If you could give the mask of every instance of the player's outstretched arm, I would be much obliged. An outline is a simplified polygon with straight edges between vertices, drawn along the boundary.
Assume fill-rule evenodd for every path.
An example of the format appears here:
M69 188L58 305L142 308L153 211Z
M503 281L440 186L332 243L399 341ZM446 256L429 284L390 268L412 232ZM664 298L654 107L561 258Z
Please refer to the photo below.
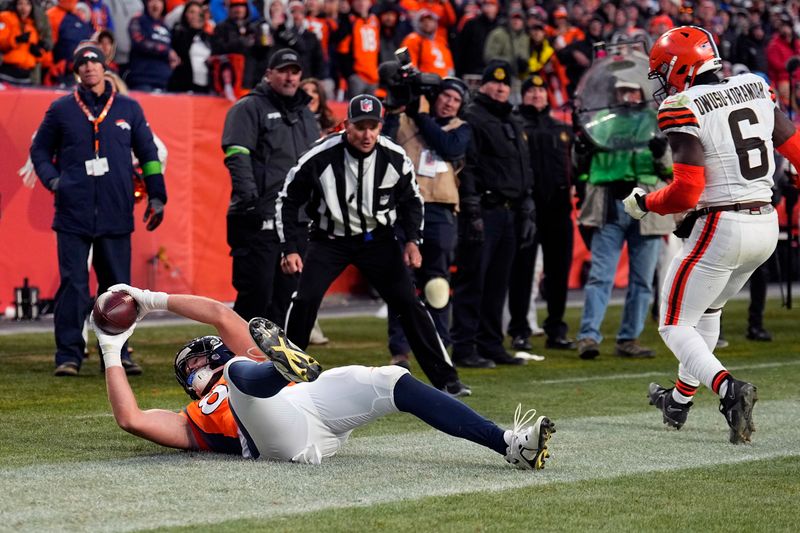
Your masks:
M109 288L110 291L120 291L128 293L136 301L139 311L139 320L149 312L159 310L163 311L167 310L184 317L215 327L223 341L232 351L238 355L250 357L257 360L265 359L258 350L250 337L247 323L240 316L227 306L215 300L201 296L174 294L144 290L124 284L118 284Z
M127 340L132 334L135 328L135 324L125 332L114 336L106 333L92 324L100 345L105 366L105 375L109 400L115 420L121 428L132 434L161 445L181 449L198 449L188 421L184 416L174 412L156 409L144 411L140 409L121 363L121 350Z

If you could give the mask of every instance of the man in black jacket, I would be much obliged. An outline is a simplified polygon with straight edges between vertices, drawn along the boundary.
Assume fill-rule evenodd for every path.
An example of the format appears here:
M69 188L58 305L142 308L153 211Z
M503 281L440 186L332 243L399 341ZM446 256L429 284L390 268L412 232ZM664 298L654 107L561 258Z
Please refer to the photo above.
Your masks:
M222 139L226 165L232 178L232 195L227 217L227 238L233 260L233 284L238 293L233 309L246 320L258 316L265 317L282 324L289 298L296 285L295 277L283 275L280 270L280 246L275 226L275 201L288 171L321 134L315 118L307 108L308 96L298 87L302 76L298 54L289 48L274 52L264 79L252 92L237 102L227 113Z
M415 177L413 164L402 148L380 133L383 123L382 103L374 96L363 94L355 97L349 102L347 125L344 133L327 137L306 153L289 173L277 202L277 225L284 252L282 267L286 274L302 273L286 321L286 335L304 350L324 294L330 285L348 265L354 264L398 315L414 354L433 386L454 396L468 396L472 391L461 383L427 310L417 296L407 267L419 268L422 262L419 247L422 236L423 202ZM299 242L304 235L298 221L298 212L303 204L312 224L308 247L304 258L299 252ZM395 237L395 222L402 226L407 242L401 252Z
M566 338L567 326L563 319L566 303L569 274L572 259L573 231L570 174L570 156L573 134L570 126L551 117L548 102L548 92L544 79L538 75L533 75L522 84L523 102L519 109L525 128L533 173L536 177L533 189L538 227L548 230L536 232L536 239L533 246L518 250L513 263L508 297L511 319L508 326L508 333L512 338L512 347L519 350L532 349L529 339L531 332L528 316L537 248L540 243L544 256L544 293L547 303L548 315L543 324L547 336L546 347L553 349L574 349L574 344Z
M479 93L466 110L464 117L472 128L473 134L467 151L465 167L459 175L460 183L459 243L456 252L456 273L454 277L453 318L452 336L454 362L459 366L491 368L498 364L523 364L524 360L510 356L503 347L502 315L515 249L533 245L535 233L535 208L531 193L533 182L527 145L521 120L513 114L508 100L510 93L511 69L507 62L494 60L485 68Z

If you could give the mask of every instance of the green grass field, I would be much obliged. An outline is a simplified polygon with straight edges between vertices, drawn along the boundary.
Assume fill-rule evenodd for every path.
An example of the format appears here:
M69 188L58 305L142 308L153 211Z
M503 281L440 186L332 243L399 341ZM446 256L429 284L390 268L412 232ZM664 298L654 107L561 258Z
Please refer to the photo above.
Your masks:
M558 430L551 441L552 456L543 471L525 472L512 469L500 456L477 445L437 433L409 415L394 415L357 431L339 455L315 467L165 450L122 432L111 418L96 352L91 355L78 378L52 378L53 334L0 335L0 507L0 531L121 531L144 530L287 531L729 531L797 531L800 523L800 387L798 311L787 311L771 299L765 322L776 338L771 344L745 340L746 301L734 301L726 308L724 326L730 346L717 353L735 376L758 384L760 400L754 412L757 428L752 445L733 446L727 442L727 427L709 390L699 392L686 426L680 432L666 430L657 411L646 402L647 383L673 380L677 362L659 340L654 323L649 323L641 340L659 350L653 360L625 360L613 355L613 338L621 310L612 307L606 319L604 350L596 361L582 362L575 353L544 350L542 338L534 339L535 351L547 359L521 367L462 371L462 379L474 389L468 405L504 425L510 425L517 402L552 417ZM139 328L132 343L146 374L130 379L142 407L180 409L188 400L171 373L175 349L190 337L210 332L207 327L183 326ZM386 363L385 322L371 318L322 320L330 345L313 350L326 368L353 363L373 365ZM568 322L574 332L579 319L579 309L569 309Z

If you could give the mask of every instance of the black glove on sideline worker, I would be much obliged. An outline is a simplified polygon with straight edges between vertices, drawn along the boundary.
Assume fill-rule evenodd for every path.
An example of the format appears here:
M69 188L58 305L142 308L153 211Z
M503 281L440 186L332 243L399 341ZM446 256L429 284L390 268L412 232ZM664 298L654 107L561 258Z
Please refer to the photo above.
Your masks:
M517 213L519 228L519 240L518 244L520 249L528 248L533 245L536 234L536 210L534 200L530 197L526 197L522 202Z
M462 198L460 203L459 224L459 237L464 239L466 242L481 243L484 241L484 228L479 197L474 196L472 197Z
M164 214L164 204L160 199L154 198L149 198L148 205L145 211L143 221L147 223L146 228L149 231L153 231L160 225L163 220Z
M668 144L668 141L666 137L662 135L656 135L649 141L648 146L651 152L654 159L659 159L665 155Z

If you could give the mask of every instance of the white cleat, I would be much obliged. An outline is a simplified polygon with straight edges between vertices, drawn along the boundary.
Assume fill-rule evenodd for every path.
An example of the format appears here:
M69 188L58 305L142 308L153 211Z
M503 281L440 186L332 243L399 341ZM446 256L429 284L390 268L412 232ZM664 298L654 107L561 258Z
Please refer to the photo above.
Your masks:
M525 426L536 416L536 409L531 409L521 416L521 404L518 404L515 414L510 444L507 449L505 457L506 461L520 469L531 470L543 469L546 458L550 456L547 444L555 428L551 420L545 416L540 416L533 425Z

